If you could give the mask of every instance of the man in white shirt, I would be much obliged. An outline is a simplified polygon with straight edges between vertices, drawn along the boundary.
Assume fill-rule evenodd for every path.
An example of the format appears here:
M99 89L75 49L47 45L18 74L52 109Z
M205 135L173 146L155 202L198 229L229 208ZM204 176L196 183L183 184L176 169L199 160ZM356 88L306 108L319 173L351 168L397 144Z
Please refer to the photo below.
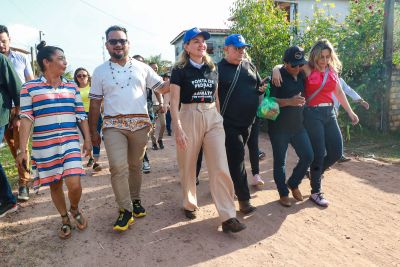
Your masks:
M34 79L34 77L30 62L25 55L11 50L10 43L11 40L9 34L7 27L3 25L0 25L0 53L1 53L8 57L22 83L29 81ZM4 133L4 138L7 142L14 159L16 159L17 153L19 146L19 125L12 125L10 122ZM18 200L22 200L25 201L29 200L29 189L28 184L30 180L30 176L28 172L22 168L17 165L18 167L19 181L19 185ZM10 114L10 120L11 122L16 115L14 106L14 102Z
M154 71L150 66L129 57L129 43L126 29L119 26L112 26L106 30L106 46L111 58L96 68L93 74L91 88L89 96L90 100L89 122L93 144L99 145L101 139L96 130L97 121L100 111L101 102L104 98L104 114L103 131L104 141L110 167L112 186L120 212L113 229L119 231L125 231L134 221L133 216L142 217L146 215L146 210L141 206L140 192L142 180L141 167L151 124L148 114L147 105L147 96L146 87L154 90L160 88L169 87L169 83L165 83Z
M355 91L341 78L340 79L340 83L341 87L346 95L350 97L354 102L358 103L364 107L367 111L369 108L369 103L366 101ZM335 95L332 93L333 98L334 102L334 107L336 111L337 116L339 113L340 104ZM337 161L340 163L346 162L352 160L343 154L342 153L342 157Z

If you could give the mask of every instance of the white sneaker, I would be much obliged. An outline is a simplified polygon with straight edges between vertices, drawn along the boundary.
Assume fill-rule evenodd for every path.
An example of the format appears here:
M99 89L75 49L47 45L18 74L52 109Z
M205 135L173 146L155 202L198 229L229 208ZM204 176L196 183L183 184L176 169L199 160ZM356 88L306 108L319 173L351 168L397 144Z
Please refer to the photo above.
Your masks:
M143 173L150 173L150 169L151 169L149 162L145 161L143 163L142 169Z
M252 185L255 186L260 186L264 185L264 182L259 174L255 174L253 177Z
M324 207L328 207L329 203L328 200L325 199L323 195L323 193L313 193L312 195L311 193L310 200L311 200L318 205Z

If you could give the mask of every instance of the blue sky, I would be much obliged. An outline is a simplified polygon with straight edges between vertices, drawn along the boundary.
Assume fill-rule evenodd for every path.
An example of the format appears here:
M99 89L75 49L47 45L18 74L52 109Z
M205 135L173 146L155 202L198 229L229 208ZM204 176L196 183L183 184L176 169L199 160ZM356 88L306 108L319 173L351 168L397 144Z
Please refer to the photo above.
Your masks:
M220 28L227 28L230 9L235 0L204 0L200 1L184 0L170 0L166 1L144 0L31 0L18 1L14 0L2 0L0 23L9 27L12 45L27 49L39 41L39 30L44 32L44 39L50 45L55 45L64 49L69 65L69 69L74 69L81 66L86 67L91 71L103 61L103 50L104 44L102 40L105 31L109 26L117 24L126 27L131 44L130 55L140 54L145 57L161 54L163 59L174 61L174 48L169 42L183 30L193 27ZM107 60L109 54L105 51Z

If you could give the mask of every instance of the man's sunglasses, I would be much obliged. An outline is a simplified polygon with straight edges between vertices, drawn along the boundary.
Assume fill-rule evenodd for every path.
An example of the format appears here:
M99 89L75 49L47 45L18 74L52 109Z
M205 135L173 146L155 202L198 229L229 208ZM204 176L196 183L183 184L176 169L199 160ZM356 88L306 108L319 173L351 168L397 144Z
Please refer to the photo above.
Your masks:
M126 39L109 39L107 42L111 45L117 45L119 43L122 45L124 45L129 41Z
M304 64L301 64L293 66L291 63L291 67L294 68L299 67L300 68L304 66Z
M80 78L85 78L89 76L85 74L84 74L79 74L75 77Z

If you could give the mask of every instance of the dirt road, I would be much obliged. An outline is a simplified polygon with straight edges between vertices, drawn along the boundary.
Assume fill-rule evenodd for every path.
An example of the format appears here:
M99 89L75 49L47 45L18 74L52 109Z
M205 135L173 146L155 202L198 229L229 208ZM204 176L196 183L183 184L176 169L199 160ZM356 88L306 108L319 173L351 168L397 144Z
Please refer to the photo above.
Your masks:
M246 218L240 217L249 227L239 234L224 234L218 227L220 223L208 189L207 170L203 167L198 192L200 210L198 218L190 222L183 216L174 141L171 137L165 139L165 150L149 150L152 172L143 176L142 201L148 212L146 217L139 219L125 233L116 233L111 229L118 213L110 183L110 175L107 168L94 176L89 172L82 180L84 190L81 207L89 218L89 228L83 232L74 231L71 239L63 241L56 236L60 225L60 218L51 201L48 188L44 188L28 202L20 205L19 211L0 220L0 266L211 266L400 266L400 166L364 159L354 159L349 162L337 165L324 175L323 190L331 205L325 209L316 206L308 200L298 202L290 208L285 208L277 203L278 195L272 177L272 158L269 140L264 133L260 137L260 145L268 157L261 162L261 168L266 184L261 190L252 189L252 200L258 209L254 215ZM311 189L306 178L300 187L307 199ZM288 152L289 172L296 160L293 150ZM102 157L102 165L107 166L106 158Z

